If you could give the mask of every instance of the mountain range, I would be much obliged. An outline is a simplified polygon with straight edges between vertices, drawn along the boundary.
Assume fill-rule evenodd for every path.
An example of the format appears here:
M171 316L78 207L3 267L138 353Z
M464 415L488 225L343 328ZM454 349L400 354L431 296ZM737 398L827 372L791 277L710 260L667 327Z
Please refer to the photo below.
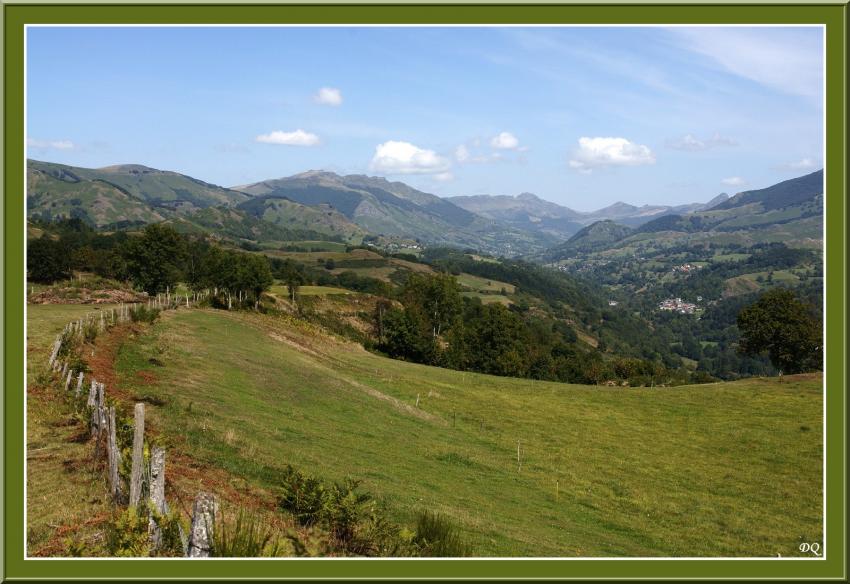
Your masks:
M550 259L581 249L598 249L601 245L652 232L739 231L818 218L823 209L822 171L760 190L740 193L731 198L724 193L707 202L673 206L650 205L636 206L620 202L592 212L581 212L544 200L531 193L509 196L476 195L441 198L396 181L362 175L341 175L319 170L228 188L212 184L179 173L130 164L93 169L29 160L27 176L27 214L33 218L78 217L101 228L127 228L154 222L167 222L182 230L204 232L239 240L278 242L301 240L329 240L355 244L368 240L409 240L423 244L472 248L485 253L506 256L545 254ZM813 236L815 224L802 231Z
M557 261L583 254L629 248L638 243L651 242L655 248L676 246L686 242L691 245L719 242L744 246L760 243L782 242L791 247L818 247L822 244L823 230L823 171L819 170L810 174L785 181L767 188L742 192L728 198L718 198L699 209L684 214L668 213L633 228L608 220L599 221L584 228L565 242L553 247L543 255L547 261Z
M450 196L448 200L469 211L488 218L500 221L520 229L542 232L562 240L570 237L586 226L598 221L612 220L627 226L635 227L662 216L689 213L710 208L729 199L728 194L722 193L706 203L694 203L675 206L652 205L635 206L621 201L604 208L590 212L582 212L544 200L531 193L523 193L515 196L499 195Z

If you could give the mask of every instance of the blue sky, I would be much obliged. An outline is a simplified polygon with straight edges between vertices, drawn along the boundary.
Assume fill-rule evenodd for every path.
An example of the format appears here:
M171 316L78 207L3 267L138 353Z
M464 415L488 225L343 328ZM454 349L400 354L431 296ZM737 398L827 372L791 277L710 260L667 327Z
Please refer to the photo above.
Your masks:
M317 169L385 176L439 195L516 194L526 191L579 210L593 210L620 200L636 204L672 204L707 200L717 194L763 187L822 167L822 30L818 28L717 27L699 28L595 27L573 28L29 28L27 42L27 156L89 168L129 162L175 171L227 187Z

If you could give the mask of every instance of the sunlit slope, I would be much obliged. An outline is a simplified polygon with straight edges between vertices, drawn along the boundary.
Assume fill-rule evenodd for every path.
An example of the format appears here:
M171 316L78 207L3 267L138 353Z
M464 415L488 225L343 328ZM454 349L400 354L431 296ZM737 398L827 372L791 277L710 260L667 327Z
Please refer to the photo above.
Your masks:
M694 556L795 555L801 537L818 542L821 530L822 397L819 376L785 381L763 380L674 388L640 389L589 387L484 376L405 363L375 356L354 345L335 341L288 318L195 310L170 313L147 333L127 342L119 352L119 382L150 404L155 423L177 448L264 486L274 486L277 471L288 464L327 478L340 479L348 475L364 480L364 488L384 499L402 520L415 509L430 508L451 515L460 525L478 555L573 556Z

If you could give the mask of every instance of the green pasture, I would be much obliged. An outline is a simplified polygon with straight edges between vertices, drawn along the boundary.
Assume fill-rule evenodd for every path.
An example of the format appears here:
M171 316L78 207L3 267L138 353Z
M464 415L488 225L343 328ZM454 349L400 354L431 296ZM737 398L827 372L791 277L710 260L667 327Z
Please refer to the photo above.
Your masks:
M820 541L822 529L822 392L820 376L743 381L671 388L611 388L530 381L459 372L381 358L288 316L267 316L211 310L171 311L145 333L122 345L117 364L120 386L151 404L152 423L163 431L170 447L266 488L275 489L280 471L288 464L329 479L355 478L387 504L399 521L409 521L415 511L430 508L456 520L478 556L796 556L800 541Z

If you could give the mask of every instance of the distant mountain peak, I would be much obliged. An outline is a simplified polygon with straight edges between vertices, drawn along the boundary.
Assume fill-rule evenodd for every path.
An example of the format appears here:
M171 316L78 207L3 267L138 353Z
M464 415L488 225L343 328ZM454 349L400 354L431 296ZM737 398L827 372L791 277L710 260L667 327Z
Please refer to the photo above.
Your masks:
M95 169L99 171L111 173L141 173L166 172L154 168L138 164L119 164L117 165L112 165Z
M710 200L702 206L702 210L707 210L728 200L731 197L726 193L724 192L719 194Z
M290 176L291 178L298 179L323 178L328 178L337 179L341 178L339 175L333 172L319 169L313 169Z
M542 199L533 193L528 192L524 192L519 194L514 197L518 200L527 201L542 201Z
M630 212L635 211L639 208L637 206L626 203L622 201L618 201L606 207L595 212L598 214L602 214L606 212L622 211L626 211Z

